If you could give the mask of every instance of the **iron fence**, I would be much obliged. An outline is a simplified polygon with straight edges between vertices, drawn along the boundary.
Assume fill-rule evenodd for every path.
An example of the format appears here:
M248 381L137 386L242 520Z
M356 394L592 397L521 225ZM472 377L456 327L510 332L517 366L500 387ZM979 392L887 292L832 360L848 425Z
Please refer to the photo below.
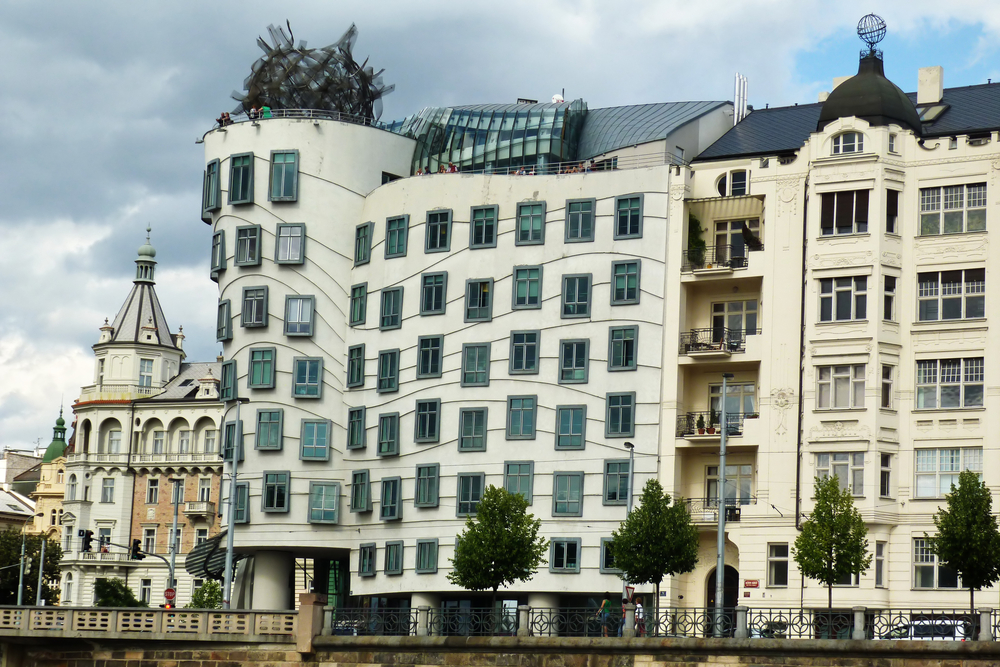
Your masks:
M979 613L968 610L922 610L889 609L885 610L866 610L866 618L865 637L871 639L953 640L962 641L978 639L981 627Z
M517 609L499 608L433 608L429 610L428 626L429 634L437 636L512 636L517 634Z
M529 635L538 636L586 637L617 636L622 620L618 614L612 613L601 615L596 608L533 608L529 610Z
M417 610L408 608L396 609L332 608L327 624L330 634L337 635L366 636L406 636L416 634L417 620Z
M692 521L696 523L717 522L719 502L718 498L696 498L684 500L688 508ZM725 498L726 522L740 522L742 506L757 504L757 500L755 496L735 498Z
M853 629L853 612L849 610L752 608L747 611L747 629L749 638L798 639L850 639Z
M747 246L743 244L729 244L723 245L708 246L704 248L689 248L683 251L682 264L682 271L690 271L702 269L723 268L735 269L747 267Z
M702 411L698 412L690 412L678 415L676 437L683 437L691 435L713 435L721 432L718 422L721 415L717 412L713 414L709 411ZM744 420L757 418L757 413L726 413L727 436L740 436L744 433ZM716 423L710 423L714 415ZM699 417L703 421L699 427Z
M679 354L684 354L704 352L741 352L745 351L747 332L741 328L712 327L695 329L680 334Z
M734 608L726 608L720 612L714 608L680 608L671 607L659 609L655 618L651 617L645 621L644 635L666 637L733 637L736 629L736 613Z

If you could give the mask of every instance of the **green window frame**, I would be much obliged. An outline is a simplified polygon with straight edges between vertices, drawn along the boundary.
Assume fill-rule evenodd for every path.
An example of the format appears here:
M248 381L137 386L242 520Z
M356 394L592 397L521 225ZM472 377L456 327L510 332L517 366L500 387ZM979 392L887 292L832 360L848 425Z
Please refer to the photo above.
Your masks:
M630 459L616 459L604 461L604 472L603 505L626 505L628 501L628 489L630 473Z
M470 279L466 281L465 315L464 320L466 323L492 321L493 292L494 282L492 277L485 279Z
M636 304L640 303L640 288L641 262L638 258L634 260L618 261L612 262L611 295L611 306Z
M306 236L306 231L304 223L279 223L276 228L275 253L275 264L304 264L304 259Z
M394 456L399 456L399 412L385 413L379 415L378 426L378 432L377 455L381 457Z
M425 399L416 401L415 412L414 443L435 443L440 441L441 409L441 399Z
M270 156L269 195L268 200L272 202L297 202L298 168L298 161L299 155L297 150L289 151L272 151Z
M296 398L322 398L323 380L323 357L295 357L293 361L293 377L292 396Z
M403 574L403 559L404 545L403 541L396 540L386 542L384 553L384 574L391 576L396 576Z
M380 310L379 329L383 331L397 329L401 327L402 318L403 296L403 286L391 288L386 288L381 291L381 301Z
M250 286L242 288L241 326L245 328L259 328L268 326L268 286Z
M539 266L515 266L513 270L514 287L512 291L512 309L516 310L523 309L540 309L542 305L542 286L543 268Z
M236 227L236 250L234 260L234 266L259 266L261 262L261 229L260 225L249 225Z
M584 450L586 443L586 425L587 405L564 405L556 407L556 423L555 450Z
M358 559L358 575L361 577L371 577L375 576L375 565L376 547L375 543L359 544Z
M375 224L371 222L367 222L356 226L354 253L354 266L359 266L369 263L371 256L372 238Z
M489 386L490 381L491 343L464 343L462 349L462 361L460 387Z
M253 153L234 154L230 158L230 174L228 198L228 203L234 205L253 203L253 176L254 158Z
M248 387L260 389L270 389L274 387L275 378L274 371L276 352L276 348L272 347L265 348L251 348L249 351L249 361L250 371L248 379Z
M615 197L615 227L614 240L637 238L642 238L643 216L643 194Z
M310 481L309 498L308 523L335 524L339 523L340 491L340 483L331 481Z
M230 300L226 299L219 302L217 313L217 342L232 340L232 327L231 304Z
M365 283L353 285L351 288L349 321L349 325L352 327L364 325L366 321L368 285L366 281Z
M637 371L637 354L638 326L627 326L621 327L611 326L609 332L608 372L623 371Z
M497 246L497 231L498 207L494 205L473 207L471 211L470 238L470 249L492 248Z
M386 223L386 238L384 254L386 259L406 256L407 252L409 217L407 214L399 216L387 218Z
M509 367L508 371L509 375L526 374L539 374L540 330L533 331L512 331L510 336L511 344Z
M458 446L459 452L486 451L488 428L488 409L484 407L478 408L460 408L460 417Z
M383 521L391 521L400 520L402 516L401 481L400 477L388 477L381 480L380 507L379 518Z
M365 383L365 344L351 346L348 348L347 381L346 388L352 388L363 387Z
M517 222L515 240L515 246L544 244L546 208L545 202L527 202L518 204L517 209Z
M438 555L439 547L437 538L432 539L420 539L416 541L416 551L415 574L433 574L437 573L438 567Z
M224 361L221 367L219 391L219 399L224 402L236 400L237 394L237 369L236 360Z
M289 512L289 504L290 471L264 471L262 477L262 503L261 508L263 512Z
M456 515L460 517L475 515L485 487L485 474L481 472L474 473L459 473L457 476L457 500Z
M444 335L418 336L417 355L417 370L416 375L417 379L438 378L442 376L443 357Z
M348 409L348 420L347 449L362 449L366 447L366 437L367 433L366 424L366 406L360 406Z
M266 408L257 410L256 419L256 427L255 448L259 450L280 451L283 445L283 409Z
M390 393L398 391L399 387L399 349L380 351L378 361L378 383L376 389L377 393Z
M558 472L553 474L553 497L552 516L582 516L584 492L584 472Z
M636 392L618 392L606 394L606 423L605 438L613 438L634 437L635 431Z
M559 373L558 384L578 384L587 383L589 378L589 349L590 343L589 339L560 340Z
M429 211L426 215L425 253L450 252L452 217L452 212L449 208L445 210Z
M594 242L595 238L595 221L596 199L576 199L566 201L566 216L564 241L568 243Z
M529 505L532 505L533 495L533 461L505 461L504 466L504 486L509 493L516 494L521 494Z
M415 471L415 484L414 507L431 508L439 506L440 486L440 464L434 463L417 465Z
M204 174L203 193L203 220L211 221L211 212L218 210L221 206L220 160L216 159L209 162L206 166Z
M330 456L331 421L327 420L302 420L301 424L300 445L300 460L307 461L328 461Z
M447 305L447 271L421 274L420 316L445 314Z
M581 318L588 318L591 313L592 288L593 282L592 274L574 274L563 276L562 280L561 315L562 319Z
M231 462L234 450L235 448L239 462L244 460L244 437L243 420L238 422L234 421L225 422L223 428L223 438L221 456L224 462ZM237 450L235 444L238 436L239 441Z
M285 309L284 332L285 336L296 336L307 337L313 335L314 329L315 297L310 295L287 295L285 302Z
M224 230L219 230L214 233L212 239L212 248L210 266L212 277L216 277L219 272L224 271L227 267L227 261L225 239L225 234Z
M249 482L237 482L235 486L235 505L233 515L234 523L246 524L250 522L249 507Z
M352 471L351 482L351 493L350 512L368 512L372 510L370 475L370 471L368 469Z
M535 439L537 418L537 395L519 395L507 397L507 425L506 440L529 439Z
M555 538L550 541L549 572L556 574L578 574L580 570L580 564L582 548L582 540L578 538Z

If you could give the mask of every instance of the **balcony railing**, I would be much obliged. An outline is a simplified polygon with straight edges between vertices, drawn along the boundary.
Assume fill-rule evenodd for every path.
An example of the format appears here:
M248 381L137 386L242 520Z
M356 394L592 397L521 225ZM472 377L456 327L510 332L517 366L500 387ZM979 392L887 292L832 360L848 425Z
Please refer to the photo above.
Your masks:
M190 501L185 503L184 511L185 515L200 516L212 516L215 512L215 504L207 501Z
M125 399L131 396L150 396L158 394L162 392L162 387L147 386L131 384L106 384L102 383L88 386L82 388L80 399L82 403L88 400L93 400L99 397L107 397Z
M742 328L711 327L691 330L680 334L679 354L692 354L717 352L730 353L745 351L747 331ZM751 331L750 335L756 333Z
M682 266L682 271L690 271L710 269L734 269L747 267L747 261L748 247L743 244L722 245L708 246L703 249L689 248L683 251ZM759 248L763 250L763 245Z
M120 453L111 454L105 453L93 453L81 452L79 453L73 453L68 455L68 462L75 462L110 463L125 464L128 460L128 455Z
M719 498L696 498L684 500L694 523L702 523L707 521L716 522L718 517ZM725 498L725 504L726 522L740 522L742 507L756 504L757 500L755 496L736 498Z
M132 455L132 464L149 463L191 463L206 462L222 464L222 460L219 452L199 452L177 453L161 453L143 452Z
M721 435L721 426L717 423L711 424L712 412L689 412L678 416L676 437L682 437L700 435ZM727 436L743 436L744 420L757 418L757 413L726 413L726 421L728 425ZM698 423L700 416L705 428L699 428ZM717 421L722 417L717 411L714 415Z

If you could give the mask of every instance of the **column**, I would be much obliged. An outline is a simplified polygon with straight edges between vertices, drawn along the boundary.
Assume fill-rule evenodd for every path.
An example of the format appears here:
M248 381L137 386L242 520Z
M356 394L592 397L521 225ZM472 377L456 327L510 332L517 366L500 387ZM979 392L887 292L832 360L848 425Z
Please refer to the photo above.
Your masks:
M252 610L280 610L293 609L291 580L294 564L294 556L291 552L273 551L259 551L254 556L254 572Z
M439 634L434 628L440 624L440 596L434 593L420 592L411 592L410 609L417 609L417 622L416 635L423 636Z

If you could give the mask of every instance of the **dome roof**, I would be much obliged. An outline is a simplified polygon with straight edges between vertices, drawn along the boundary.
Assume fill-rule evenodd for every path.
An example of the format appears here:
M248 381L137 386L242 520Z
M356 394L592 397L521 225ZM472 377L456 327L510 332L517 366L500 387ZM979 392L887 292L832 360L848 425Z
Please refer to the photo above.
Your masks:
M138 250L139 257L144 257L155 258L156 252L153 246L147 242L147 243L142 245Z
M62 416L62 408L59 417L56 421L56 424L52 441L46 450L41 461L44 463L48 463L64 455L67 445L65 438L65 421Z
M878 55L870 53L861 59L857 75L849 79L836 88L824 102L817 125L817 131L822 130L830 123L840 118L853 116L864 120L873 125L886 125L893 123L910 129L919 135L921 131L921 123L914 104L904 92L884 76L883 63Z

